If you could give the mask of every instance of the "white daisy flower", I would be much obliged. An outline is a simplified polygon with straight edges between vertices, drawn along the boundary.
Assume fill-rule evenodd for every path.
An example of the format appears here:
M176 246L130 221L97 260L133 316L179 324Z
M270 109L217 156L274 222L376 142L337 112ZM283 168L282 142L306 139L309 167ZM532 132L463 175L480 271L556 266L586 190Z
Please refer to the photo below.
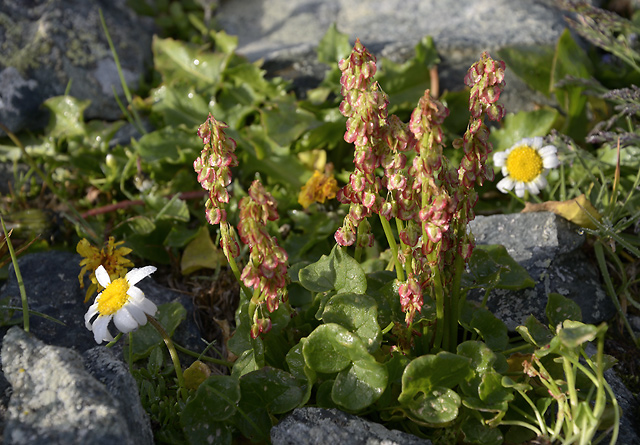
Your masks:
M502 168L502 173L505 177L496 186L503 194L515 188L515 192L518 197L523 198L526 190L535 196L547 185L546 176L549 170L558 167L560 163L557 154L557 148L551 145L542 147L543 141L542 137L522 139L506 151L494 153L493 160L495 165Z
M90 306L85 316L85 326L94 333L95 341L99 344L105 341L112 341L113 338L108 329L109 322L113 319L117 329L123 333L128 333L147 323L147 314L154 316L157 310L156 305L145 297L143 292L134 285L157 270L155 266L148 266L131 270L122 278L116 279L112 282L105 268L101 264L95 271L96 280L105 288L96 298L94 304Z

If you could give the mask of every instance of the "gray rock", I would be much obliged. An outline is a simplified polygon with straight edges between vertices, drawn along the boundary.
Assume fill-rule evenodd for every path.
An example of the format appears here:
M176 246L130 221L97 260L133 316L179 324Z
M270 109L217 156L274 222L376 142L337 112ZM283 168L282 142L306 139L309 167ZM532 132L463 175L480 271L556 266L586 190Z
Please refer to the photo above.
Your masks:
M18 260L26 291L30 309L47 315L63 322L65 326L37 316L30 316L30 331L47 344L72 348L81 353L96 346L93 334L84 326L84 316L90 303L84 304L85 291L79 287L78 276L82 257L77 254L61 251L50 251L26 255ZM188 311L187 322L182 323L175 332L174 337L179 344L194 350L202 349L201 335L195 324L191 322L195 308L190 298L158 285L151 276L146 278L136 285L142 290L148 298L158 305L178 300ZM12 265L9 269L9 279L0 292L0 298L11 297L8 304L21 307L19 290ZM118 354L121 350L121 342L112 348ZM0 328L0 335L4 334L7 328ZM111 331L114 335L117 331L112 324ZM184 357L185 365L189 363L188 357ZM17 313L16 318L21 318L21 313Z
M216 17L223 30L239 37L238 52L252 60L264 59L266 68L286 78L304 77L308 83L316 56L314 50L331 24L335 22L338 30L349 35L352 42L357 38L376 56L385 56L396 62L402 62L413 56L415 45L426 35L431 35L442 60L439 68L441 89L458 90L463 88L463 77L470 65L486 50L495 58L499 49L514 45L541 45L553 47L566 27L562 12L551 2L542 0L373 0L354 2L350 0L245 0L240 1L222 1ZM506 79L508 86L501 98L508 111L530 110L538 103L548 103L545 97L529 89L507 68ZM322 79L323 72L315 68L316 83Z
M414 436L407 433L395 430L390 430L381 425L341 411L336 409L327 409L307 407L296 409L271 429L271 441L273 445L313 445L336 444L363 445L430 445L431 441Z
M110 445L115 443L124 444L153 444L149 423L141 409L129 405L140 401L130 397L126 400L117 400L113 388L100 383L85 370L81 356L71 349L47 345L18 327L12 327L4 338L2 349L2 363L4 374L13 388L5 421L4 444L46 445L59 444L67 445L88 443ZM131 380L117 384L121 391L137 395L136 384ZM129 428L130 423L137 428Z
M141 405L136 381L130 373L128 367L121 361L116 359L109 349L99 346L86 351L83 355L85 369L97 380L105 386L111 396L119 407L119 412L123 413L127 428L135 437L134 444L154 443L153 435L147 414Z
M69 94L80 99L88 99L92 102L86 112L86 117L112 120L122 115L113 94L112 87L122 96L122 89L116 66L101 25L98 10L102 10L107 26L120 60L124 77L129 86L135 89L137 83L151 59L151 38L154 31L153 21L149 18L138 17L126 4L126 0L99 0L95 1L73 0L54 0L25 2L21 0L3 0L0 4L0 119L11 131L16 132L25 127L33 130L46 124L46 116L39 107L48 98L63 94L71 81Z
M576 302L582 310L583 322L594 324L609 320L615 315L615 308L603 289L599 277L599 272L588 260L585 253L580 249L585 239L578 227L552 213L541 212L486 216L478 216L470 224L471 231L475 235L477 244L502 244L516 261L525 268L536 283L535 287L517 291L498 289L492 291L488 300L488 308L512 330L523 323L531 313L542 322L546 322L545 309L548 293L558 293ZM470 292L469 299L481 300L480 292Z

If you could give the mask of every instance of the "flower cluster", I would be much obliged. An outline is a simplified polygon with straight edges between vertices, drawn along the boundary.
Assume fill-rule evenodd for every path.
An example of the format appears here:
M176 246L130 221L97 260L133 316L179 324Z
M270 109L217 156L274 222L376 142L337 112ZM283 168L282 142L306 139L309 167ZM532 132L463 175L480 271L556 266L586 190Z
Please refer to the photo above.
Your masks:
M226 137L224 129L229 127L225 123L217 121L210 113L208 119L198 128L198 135L203 141L204 147L200 155L194 162L194 169L198 176L198 181L205 190L209 191L209 198L206 203L206 216L209 223L214 225L226 221L226 210L220 205L229 202L229 195L227 189L231 182L231 173L230 168L239 165L235 152L236 144L234 140Z
M129 259L125 258L132 250L126 247L120 247L125 241L115 242L115 237L109 237L108 241L102 249L92 246L87 239L81 239L76 246L76 250L83 258L80 263L82 268L78 276L80 287L84 289L84 275L87 271L91 271L90 278L91 284L87 289L84 302L86 303L97 290L100 284L94 272L99 266L103 266L107 273L111 277L122 276L133 264Z
M335 234L336 241L343 246L351 245L355 242L358 225L366 218L380 211L384 200L380 197L381 181L375 174L375 169L380 167L383 153L385 149L383 128L386 122L388 101L386 95L373 80L376 70L376 60L357 39L350 58L341 60L339 66L342 72L341 80L343 100L340 106L341 113L347 118L344 140L355 145L354 163L355 167L347 185L337 192L337 198L340 202L350 204L349 214L345 217L343 225Z
M243 198L240 203L240 221L238 225L238 233L243 243L250 247L250 258L242 273L241 279L247 287L259 290L261 297L257 303L265 302L268 311L272 312L278 308L280 300L286 298L287 253L279 246L275 237L271 237L266 229L267 221L273 221L278 219L277 204L274 198L264 188L260 181L255 180L250 187L248 196Z

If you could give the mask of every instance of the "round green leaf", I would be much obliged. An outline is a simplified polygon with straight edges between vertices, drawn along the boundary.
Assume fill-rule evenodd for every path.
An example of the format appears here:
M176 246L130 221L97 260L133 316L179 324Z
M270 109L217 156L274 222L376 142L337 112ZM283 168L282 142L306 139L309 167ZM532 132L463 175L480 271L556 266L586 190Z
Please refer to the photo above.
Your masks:
M473 375L473 371L471 367L471 359L458 355L443 351L435 355L425 355L417 358L407 365L402 377L402 391L398 399L401 404L406 405L412 404L417 395L421 393L425 395L431 394L432 390L437 387L452 388Z
M302 350L305 361L310 368L318 372L327 373L332 373L339 372L346 368L351 364L352 356L358 355L357 349L361 348L364 352L368 356L365 346L359 337L338 324L332 323L319 325L307 338Z
M421 393L404 406L408 409L407 414L414 419L426 423L433 426L442 425L455 420L458 415L461 400L458 394L451 389L442 387L435 387L426 393Z
M360 410L369 406L375 402L382 394L387 386L388 376L387 370L385 366L379 363L372 357L367 360L365 359L355 362L349 367L339 373L333 385L331 395L334 402L347 409L353 411Z
M325 306L322 318L325 323L337 323L358 335L365 343L369 352L374 352L380 348L382 333L377 321L377 305L375 300L367 295L350 293L344 293L333 296Z
M193 399L189 400L181 414L181 423L185 426L195 429L200 424L212 421L222 421L227 419L235 413L237 405L240 399L240 388L238 380L230 376L224 375L212 375L205 380L198 388L196 395Z
M258 408L265 408L272 414L281 414L290 411L299 406L303 399L306 389L301 387L302 383L292 375L285 371L276 368L264 367L258 370L243 375L240 379L240 385L242 396L243 406L247 405Z

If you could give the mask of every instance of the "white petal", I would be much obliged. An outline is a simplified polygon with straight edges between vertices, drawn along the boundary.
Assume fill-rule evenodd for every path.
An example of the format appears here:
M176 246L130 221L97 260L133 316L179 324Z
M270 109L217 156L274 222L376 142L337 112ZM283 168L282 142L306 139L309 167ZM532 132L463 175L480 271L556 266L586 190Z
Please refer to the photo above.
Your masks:
M147 321L147 317L143 310L135 304L129 303L124 305L122 309L128 311L140 326L146 325Z
M556 147L552 145L548 145L548 146L543 147L538 150L539 153L543 158L550 155L554 155L558 152Z
M515 192L518 197L522 198L524 197L525 185L523 182L519 181L515 183Z
M533 148L538 149L540 149L542 146L543 141L542 137L535 137L529 139L529 144L527 144Z
M504 177L505 175L505 177L509 175L509 173L508 169L505 164L505 166L502 167L502 173Z
M549 169L558 167L560 164L559 160L555 154L552 154L547 156L543 157L543 164L544 168Z
M90 330L92 329L91 326L91 320L98 312L98 305L99 304L95 303L94 304L90 306L87 312L84 317L85 323L86 328Z
M508 191L513 189L514 183L512 179L508 176L507 176L497 183L497 188L500 192L504 193L507 193Z
M134 285L157 270L157 268L153 266L145 266L145 267L133 269L128 272L125 277L129 285L132 286Z
M498 152L494 153L493 158L494 165L498 167L503 167L505 164L507 156L507 155L504 151L502 152Z
M157 307L151 300L144 298L143 300L136 302L135 301L135 305L147 314L153 316L155 315L157 311Z
M106 288L111 282L111 281L110 277L105 268L101 265L96 269L95 274L95 276L98 282L102 287Z
M114 340L108 329L108 325L112 317L111 315L108 316L98 316L98 317L93 324L92 329L94 334L94 338L97 343L100 344L104 341L109 341Z
M539 175L538 177L533 180L535 181L533 181L540 190L544 189L547 185L548 184L546 179L544 175Z
M132 331L138 327L138 324L130 312L121 308L114 316L114 323L120 332L127 333Z
M144 299L144 294L142 290L135 286L130 286L128 290L127 291L127 295L128 295L132 298L129 300L138 301Z
M540 190L534 180L526 184L526 188L534 195L538 195L540 192Z

